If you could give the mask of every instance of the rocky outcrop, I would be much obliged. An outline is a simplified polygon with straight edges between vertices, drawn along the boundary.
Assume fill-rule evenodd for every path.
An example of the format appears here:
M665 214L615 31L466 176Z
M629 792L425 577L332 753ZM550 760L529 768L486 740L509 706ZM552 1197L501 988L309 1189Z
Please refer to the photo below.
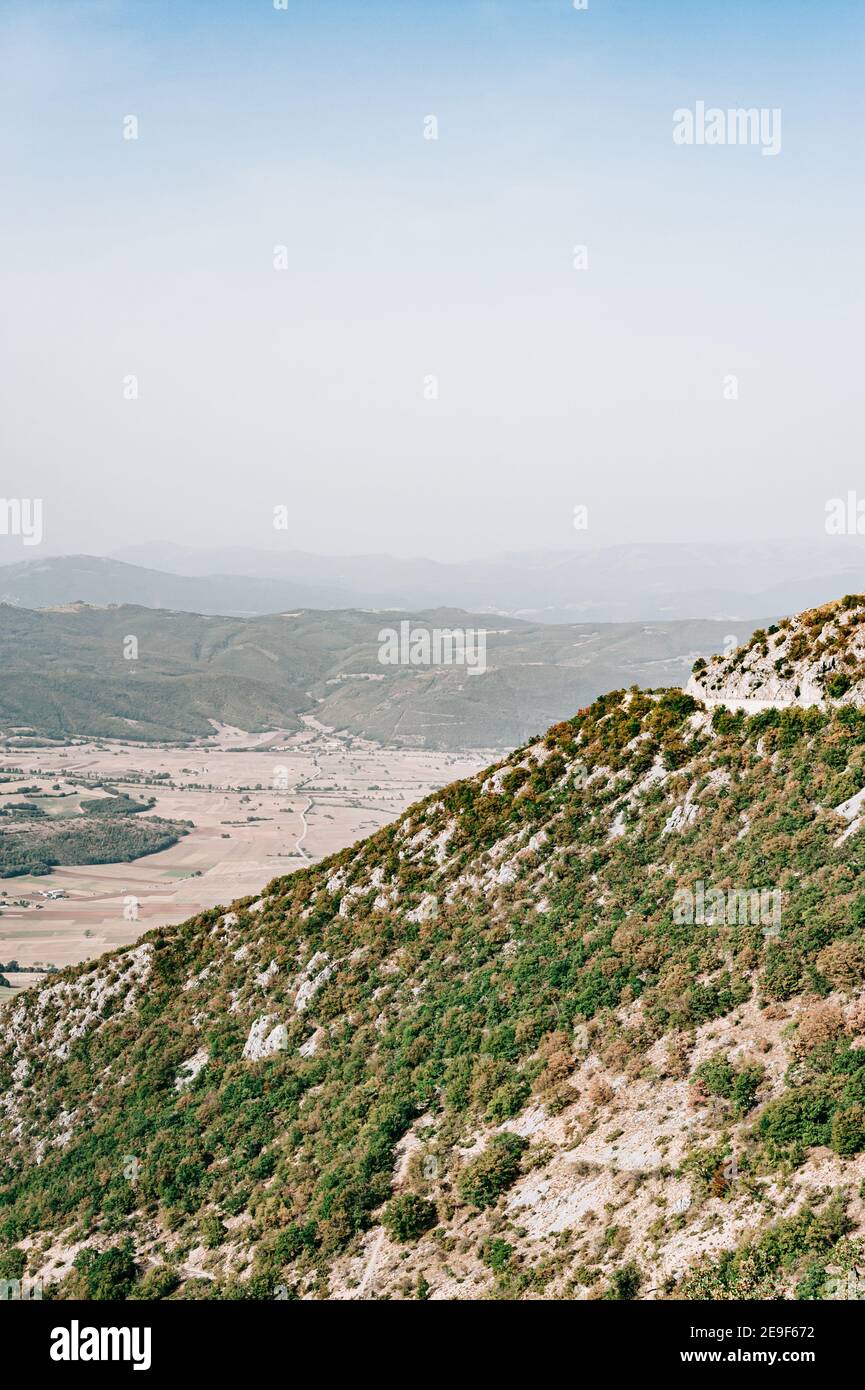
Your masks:
M756 713L765 708L824 706L831 704L865 704L865 596L857 595L811 610L754 633L748 643L727 654L697 661L685 688L688 693L708 705Z

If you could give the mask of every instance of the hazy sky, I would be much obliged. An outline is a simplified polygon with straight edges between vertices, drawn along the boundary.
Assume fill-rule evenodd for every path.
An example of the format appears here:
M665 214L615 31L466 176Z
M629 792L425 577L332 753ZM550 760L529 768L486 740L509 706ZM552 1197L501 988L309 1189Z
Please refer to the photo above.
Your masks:
M860 407L863 357L863 179L865 8L856 0L591 0L585 12L562 0L288 0L285 12L259 0L0 0L2 396L0 497L43 497L47 549L103 552L144 540L464 557L504 550L650 539L726 539L821 533L826 498L865 485ZM758 146L674 145L673 110L706 106L781 108L782 150L771 157ZM574 531L573 507L589 504L589 532ZM288 531L273 532L273 506L289 506ZM123 399L126 377L138 377L138 400ZM138 140L124 139L125 117L138 118ZM588 268L574 269L574 246L587 247ZM738 378L738 400L724 399L727 377ZM438 140L423 138L428 116L437 118ZM438 378L438 400L424 399L428 377ZM285 246L287 269L273 268L277 246Z

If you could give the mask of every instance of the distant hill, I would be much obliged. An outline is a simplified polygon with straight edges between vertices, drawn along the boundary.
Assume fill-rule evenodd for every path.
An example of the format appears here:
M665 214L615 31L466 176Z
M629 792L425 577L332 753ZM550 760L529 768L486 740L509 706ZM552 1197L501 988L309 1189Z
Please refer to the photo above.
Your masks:
M287 550L255 550L238 546L208 551L164 544L130 546L111 559L83 555L33 558L17 543L16 551L0 545L0 559L21 555L19 562L0 564L0 601L33 608L82 600L93 604L124 603L214 614L255 615L291 608L382 608L414 611L450 607L547 623L669 621L696 618L742 621L756 613L790 613L828 601L839 593L859 591L865 582L865 543L859 538L822 537L818 541L623 544L604 548L577 542L573 550L506 555L450 564L382 555L326 556Z
M51 557L0 566L0 602L34 609L80 601L94 605L133 604L149 607L212 614L262 614L286 608L342 606L346 598L338 585L312 584L283 579L211 574L202 578L162 572L107 558L82 555Z
M270 883L260 898L213 909L54 977L3 1006L0 1031L0 1268L13 1276L44 1277L58 1299L288 1299L834 1300L860 1297L865 1237L865 824L857 811L865 789L865 709L832 701L735 713L675 691L612 691L478 776L440 789L364 842ZM837 655L857 646L865 599L793 623L808 639L807 661L823 641Z
M38 611L0 605L0 734L12 739L23 731L47 737L98 736L147 741L182 741L209 735L213 720L254 732L272 728L299 729L301 713L315 715L322 723L389 744L449 749L513 747L612 686L682 684L699 652L720 652L730 636L727 623L707 622L546 626L453 610L426 611L407 618L403 612L293 611L254 618L221 617L129 606L102 608L73 605ZM383 665L379 660L379 631L406 623L421 629L486 630L486 672L470 676L464 666ZM138 659L123 658L126 638L137 640Z
M287 550L259 550L243 547L201 550L162 543L125 548L117 558L186 576L234 575L337 588L343 596L336 606L379 606L418 609L446 606L511 615L542 622L673 620L698 617L742 619L757 613L790 613L834 599L839 593L859 591L865 583L865 539L820 536L814 540L642 542L599 547L585 535L576 535L572 550L507 553L453 564L383 555L325 556Z

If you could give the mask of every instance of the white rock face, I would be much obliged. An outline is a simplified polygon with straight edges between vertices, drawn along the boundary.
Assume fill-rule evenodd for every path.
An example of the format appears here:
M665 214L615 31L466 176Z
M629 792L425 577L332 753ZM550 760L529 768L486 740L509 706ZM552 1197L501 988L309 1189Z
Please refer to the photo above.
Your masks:
M269 965L255 976L255 983L262 988L266 988L272 981L278 973L279 967L276 960L272 960Z
M180 1070L175 1080L175 1089L179 1091L190 1085L206 1065L209 1060L209 1052L205 1049L201 1049L189 1059L181 1064Z
M664 827L663 834L675 833L684 830L695 820L700 808L694 801L687 800L683 804L674 808Z
M149 978L154 947L149 943L143 943L133 949L101 961L72 981L63 979L39 991L36 997L35 1014L30 1014L29 1029L24 1030L26 1013L22 1004L7 1019L17 1058L26 1048L33 1057L49 1052L60 1061L66 1060L73 1042L88 1033L99 1030L106 1025L101 1011L108 1000L120 995L123 1001L121 1012L128 1013L135 1008L139 991ZM58 1015L50 1033L43 1026L43 1017L48 1008L58 1007Z
M317 952L311 958L300 977L300 982L295 999L294 1007L296 1012L304 1012L309 1006L318 991L333 973L335 968L333 964L329 963L329 958L326 952Z
M268 1014L259 1017L253 1023L242 1053L243 1060L256 1061L275 1055L288 1049L288 1034L286 1026L281 1023L275 1023L276 1016Z
M776 631L763 633L729 655L713 657L705 667L691 675L684 689L709 707L720 705L753 714L769 708L828 706L839 704L865 705L865 606L857 600L850 607L838 602L799 615L781 624Z
M822 703L821 698L810 689L806 690L804 697L794 697L782 682L768 681L759 687L763 693L758 696L749 693L754 687L746 677L726 680L718 688L707 691L693 675L685 685L685 691L711 708L721 705L732 711L741 710L750 715L772 708L786 708L795 705L808 706Z
M319 1028L299 1047L299 1054L306 1058L314 1056L325 1039L325 1034L323 1029Z
M433 894L426 894L416 908L413 909L406 914L406 920L415 923L419 923L434 919L438 916L439 909L437 896Z
M846 819L851 822L860 815L865 801L865 787L847 800L834 808L838 814L842 815Z
M865 803L865 787L844 802L833 809L848 821L848 826L834 842L836 847L858 832L863 822L863 803Z
M185 981L182 988L185 993L195 988L206 980L211 970L211 966L207 965L199 972Z

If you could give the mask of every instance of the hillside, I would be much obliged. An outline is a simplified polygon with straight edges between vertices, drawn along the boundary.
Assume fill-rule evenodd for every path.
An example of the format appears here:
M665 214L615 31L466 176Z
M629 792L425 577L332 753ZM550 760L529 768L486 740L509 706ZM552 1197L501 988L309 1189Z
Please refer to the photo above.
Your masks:
M0 604L0 739L27 732L48 738L103 737L143 742L184 742L212 734L214 721L250 731L300 728L302 712L329 726L391 745L445 749L504 748L521 743L605 690L620 685L683 682L697 652L719 650L727 640L728 624L700 621L676 623L545 626L443 608L420 613L299 610L255 618L221 617L137 607L98 608L79 604L35 611ZM486 632L486 671L468 675L464 665L390 665L379 662L379 632L406 622L418 630L457 629ZM138 640L137 658L123 657L128 636Z
M475 779L448 786L375 835L325 862L272 882L261 897L211 911L60 976L4 1007L0 1065L0 1272L43 1273L61 1297L601 1298L836 1298L863 1258L865 1174L865 845L854 810L865 782L865 711L852 704L711 712L685 691L618 691L605 696ZM842 612L865 614L865 597Z

